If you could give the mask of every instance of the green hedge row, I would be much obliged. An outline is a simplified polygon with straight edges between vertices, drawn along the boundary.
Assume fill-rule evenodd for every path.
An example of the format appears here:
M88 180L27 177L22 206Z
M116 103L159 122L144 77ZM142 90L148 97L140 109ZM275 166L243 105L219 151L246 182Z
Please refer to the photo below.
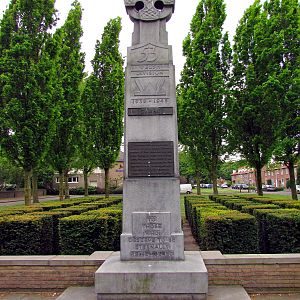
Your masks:
M229 196L213 196L214 195L210 196L211 200L217 202L215 203L220 203L230 209L252 214L255 209L270 209L279 208L280 206L273 204L270 203L272 202L258 202L254 199L256 198L245 197Z
M59 224L59 232L61 253L67 255L67 254L71 255L90 254L96 251L116 251L120 250L120 236L122 228L122 211L120 207L112 208L108 208L90 211L80 215L72 216L60 219Z
M254 211L254 215L258 221L259 227L259 238L260 251L263 253L296 253L300 252L300 211L297 209L259 209Z
M222 203L228 207L242 211L254 215L258 223L259 243L259 249L260 253L295 253L300 251L300 216L299 203L294 200L289 200L277 198L273 199L270 197L259 197L255 195L239 195L238 197L218 196L211 196L210 198L218 203Z
M78 215L99 210L101 207L104 211L108 207L115 206L123 200L119 197L114 197L108 200L103 197L90 197L86 198L74 199L70 201L54 201L30 207L20 206L6 208L0 211L0 255L36 255L57 254L61 254L61 247L59 241L59 225L60 219L74 215ZM111 242L114 246L110 248L116 247L117 242ZM116 222L108 220L107 224ZM108 214L108 218L115 219Z
M255 218L251 215L231 210L222 205L202 196L198 197L194 196L192 197L185 197L186 216L191 226L193 234L199 244L201 250L219 250L223 253L258 253L258 226ZM248 235L244 235L246 231Z
M47 255L53 253L53 226L52 217L43 215L39 216L35 216L28 214L26 215L14 215L0 218L0 255Z

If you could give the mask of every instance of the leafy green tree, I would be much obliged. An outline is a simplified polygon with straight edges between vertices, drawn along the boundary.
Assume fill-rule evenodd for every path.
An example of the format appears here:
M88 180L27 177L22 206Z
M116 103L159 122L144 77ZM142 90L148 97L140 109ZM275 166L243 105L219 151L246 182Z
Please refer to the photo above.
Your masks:
M230 111L228 111L230 128L230 135L229 142L235 149L239 151L248 162L250 166L256 168L256 183L258 195L262 195L262 182L261 171L264 165L270 160L275 146L276 139L277 123L274 121L279 118L280 112L279 102L276 100L280 98L280 92L276 88L279 83L275 76L271 65L269 64L276 52L277 42L276 36L272 35L267 24L270 22L267 15L263 14L259 0L256 0L245 12L238 26L234 39L233 75L232 82L232 99ZM269 43L272 42L273 46Z
M15 164L10 161L4 154L0 149L0 190L5 187L6 184L16 184L17 187L22 187L24 184L23 170Z
M89 83L91 99L89 100L91 113L93 113L93 126L94 142L96 153L97 165L105 170L105 193L108 198L109 192L109 169L115 161L118 156L120 149L121 141L123 133L123 120L124 82L123 59L119 51L119 36L121 29L121 20L119 17L109 21L104 30L101 41L96 41L95 54L93 61L92 59L93 71Z
M236 161L222 161L219 167L218 176L228 181L231 181L231 175L233 172L233 170L238 170L239 168L247 166L247 162L244 160L240 160Z
M277 1L271 0L264 5L264 13L266 16L266 25L270 33L270 38L269 43L270 47L276 48L272 51L272 55L269 60L269 66L278 82L274 89L278 93L272 93L279 96L278 100L280 104L281 112L280 118L277 122L278 126L278 142L275 151L276 160L282 161L288 168L290 176L290 183L292 198L297 200L297 195L294 169L300 157L300 113L299 109L300 105L300 49L299 45L300 33L299 18L300 20L300 5L298 0L285 0Z
M96 142L95 137L97 136L94 134L95 122L98 122L97 116L95 113L95 107L97 107L97 104L92 96L93 85L92 76L88 76L82 83L81 88L81 104L82 110L80 126L80 132L78 158L76 161L76 167L83 170L84 180L84 184L85 196L88 196L88 177L91 173L97 166L97 150L95 146Z
M6 156L13 162L23 168L25 185L25 205L31 205L31 173L39 164L46 152L51 134L53 121L52 88L52 65L51 60L45 48L46 43L50 36L49 31L56 22L54 0L36 0L32 1L16 0L11 2L1 21L0 36L1 43L0 50L0 84L1 100L0 123L0 142L2 150L6 152Z
M225 6L223 0L202 0L199 4L190 26L190 32L184 41L183 46L183 53L186 58L186 62L184 66L178 91L179 139L181 143L189 148L194 160L200 160L198 168L204 167L209 171L213 186L214 194L218 194L217 185L217 171L220 161L220 157L224 151L223 143L226 136L225 117L225 100L228 93L227 85L229 80L231 56L231 50L227 32L223 37L222 34L222 27L226 17Z
M80 130L81 108L80 105L80 85L83 78L84 62L84 55L81 51L81 46L80 39L83 33L81 25L82 9L78 1L74 1L72 7L64 24L61 28L57 29L53 38L53 43L56 47L56 56L54 60L54 64L56 69L55 90L55 102L57 109L57 116L55 124L55 133L51 145L51 150L48 158L51 162L54 169L59 172L59 181L60 199L69 197L68 188L68 173L71 169L71 165L77 153L78 138Z

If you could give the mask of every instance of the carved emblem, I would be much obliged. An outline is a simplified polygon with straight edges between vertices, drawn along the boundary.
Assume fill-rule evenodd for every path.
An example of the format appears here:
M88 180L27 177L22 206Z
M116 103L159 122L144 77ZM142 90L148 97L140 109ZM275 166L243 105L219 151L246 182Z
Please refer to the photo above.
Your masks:
M166 78L137 78L133 80L135 83L134 96L166 96L167 94L166 88L165 86L166 82Z
M157 0L124 0L124 1L127 11L128 14L135 19L139 20L148 21L156 20L165 18L169 19L173 12L174 12L175 0L161 0L159 1L163 2L164 7L160 8L159 9L156 5ZM142 6L140 8L135 6L137 5L137 4Z
M140 58L136 61L140 63L147 62L155 62L157 59L156 47L150 44L144 48L140 54Z
M141 0L124 0L125 6L134 6L136 3L137 2ZM175 0L162 0L162 2L166 5L173 5L175 4ZM149 2L154 2L154 0L146 0Z

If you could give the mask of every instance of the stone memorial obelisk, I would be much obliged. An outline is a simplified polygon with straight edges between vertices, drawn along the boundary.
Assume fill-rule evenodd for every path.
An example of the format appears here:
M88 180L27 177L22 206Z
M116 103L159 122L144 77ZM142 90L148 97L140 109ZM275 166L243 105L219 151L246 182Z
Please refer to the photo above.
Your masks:
M95 283L98 300L111 299L158 299L182 299L183 295L192 297L187 299L206 299L207 287L207 271L199 252L194 253L184 252L184 238L181 225L178 150L177 123L177 112L174 69L172 53L172 47L168 45L168 35L166 29L166 24L170 19L175 9L175 0L141 0L124 0L127 12L134 25L134 31L132 37L132 46L128 48L125 88L125 148L123 202L123 225L121 239L121 252L113 255L104 263L96 273Z

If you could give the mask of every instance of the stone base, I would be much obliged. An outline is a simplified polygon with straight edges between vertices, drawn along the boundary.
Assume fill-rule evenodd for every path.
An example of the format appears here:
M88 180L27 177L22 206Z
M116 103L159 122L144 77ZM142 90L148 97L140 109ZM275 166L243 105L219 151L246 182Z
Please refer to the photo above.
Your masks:
M185 261L120 261L120 253L116 253L107 259L103 265L95 272L95 291L99 300L118 300L123 299L138 300L149 300L151 299L168 300L172 299L201 300L205 299L208 291L208 274L202 258L199 251L193 252L185 252Z

